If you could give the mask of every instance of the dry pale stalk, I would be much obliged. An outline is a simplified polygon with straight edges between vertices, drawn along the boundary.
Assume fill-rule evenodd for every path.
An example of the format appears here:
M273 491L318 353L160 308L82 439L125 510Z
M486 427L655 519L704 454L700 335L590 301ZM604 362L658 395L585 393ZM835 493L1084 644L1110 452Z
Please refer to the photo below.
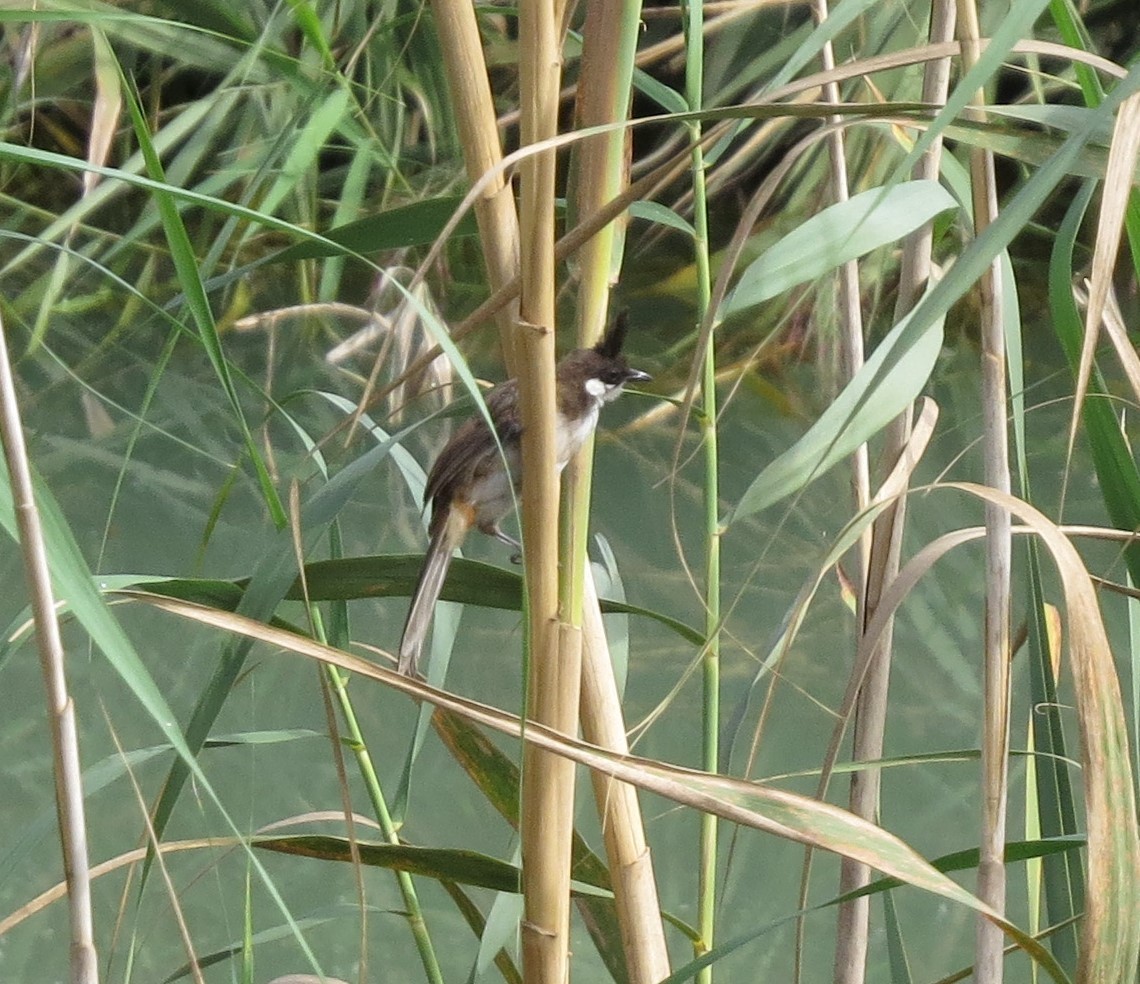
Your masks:
M530 719L569 736L576 732L580 678L580 632L558 623L558 476L555 464L555 356L554 217L555 159L552 149L525 158L520 165L521 279L518 380L522 426L522 510L529 617L529 672L526 708ZM529 984L563 984L568 978L571 844L575 771L573 763L528 744L523 753L521 836L523 868L524 919L521 932L524 976ZM523 145L536 144L556 135L560 65L560 6L550 0L523 0L519 10L521 133Z
M986 555L983 690L984 697L981 748L982 808L977 896L998 912L1005 912L1005 883L1004 852L1008 791L1010 677L1009 672L1009 617L1012 535L1009 511L991 501L986 504ZM983 449L985 485L1007 495L1011 487L1008 454L1005 347L1002 314L1000 258L996 258L979 281L982 361ZM997 216L997 197L992 153L978 148L970 153L975 232L980 234ZM998 984L1003 978L1003 939L988 921L979 919L976 930L975 979L980 984ZM958 0L958 32L962 47L962 64L964 72L976 65L981 49L978 13L974 0ZM976 106L984 104L984 94L978 91L973 101Z
M858 262L853 260L842 265L837 273L839 356L840 386L851 380L863 365L864 353ZM837 916L837 939L835 955L835 981L844 984L859 984L863 978L867 944L867 902L862 899L839 908ZM829 121L833 126L827 137L833 201L837 203L848 201L849 191L842 117L832 116ZM868 503L870 485L867 447L864 443L851 458L851 479L856 509L862 511ZM882 689L872 692L866 683L860 694L860 703L856 715L857 724L861 717L869 721L873 733L878 714L885 716L885 703L882 699ZM862 599L867 584L870 547L870 532L858 544L858 593ZM853 884L867 880L867 869L852 858L842 858L840 885ZM832 77L821 86L820 95L825 102L838 105L842 99L838 82ZM821 69L825 76L835 73L835 60L832 45L828 40L821 51ZM827 0L813 0L813 14L820 25L828 18ZM868 803L862 797L863 817L874 820L877 810L877 797ZM854 808L855 784L861 775L857 772L852 779L852 799ZM799 974L799 951L797 947L797 978Z
M864 354L858 261L852 260L842 265L837 274L839 355L840 386L849 382L863 366ZM867 941L866 904L849 904L839 909L834 980L843 984L860 984L863 978ZM839 203L849 200L844 130L835 125L827 137L833 201ZM870 483L867 446L863 443L851 458L851 479L856 509L861 512L868 504ZM885 703L880 692L871 692L866 682L861 690L856 719L869 718L874 728L874 715L881 713L885 718ZM867 583L871 535L869 530L858 543L858 595L863 598ZM866 869L850 858L841 861L840 885L857 880ZM833 80L822 85L821 94L825 102L839 104L841 95L838 83ZM828 40L821 51L821 66L824 73L834 72L835 60L832 45ZM827 0L813 0L813 14L821 25L828 17ZM877 810L877 801L862 804L865 818L874 820ZM829 120L833 125L842 122L842 117L834 116ZM852 798L855 781L860 777L857 772L853 777Z
M590 772L598 805L630 984L651 984L669 976L670 969L654 872L645 833L636 787L618 782L598 771ZM583 736L587 742L625 756L629 751L616 682L592 578L586 576L581 706Z
M587 573L586 547L590 506L592 440L568 468L561 617L582 628L581 726L587 740L624 756L629 751L618 691L592 578ZM602 828L630 984L652 984L669 976L670 967L655 879L635 788L592 772L593 787ZM589 0L585 18L576 121L583 128L627 119L633 63L640 26L625 0ZM599 215L628 186L628 132L613 130L584 140L575 151L575 186L571 198L578 226ZM625 218L620 215L584 243L578 254L578 342L585 347L594 343L604 328L611 285L620 266Z
M70 963L72 984L97 984L98 976L92 914L83 797L74 704L67 690L64 655L54 603L47 554L35 499L3 324L0 322L0 428L36 632L37 645L47 693L55 779L56 801L65 879L68 887L71 932Z
M502 161L502 151L484 55L473 4L466 0L433 0L432 5L452 101L468 174L473 183L493 170L496 174L474 205L482 250L492 291L498 290L519 275L519 228L512 190L505 174L496 170ZM514 328L518 315L518 303L511 301L497 313L508 377L516 372L515 337Z
M852 757L858 761L875 761L883 755L893 639L893 617L871 656L857 706L853 728ZM878 607L882 594L898 573L907 498L901 494L872 527L871 544L860 609L863 630ZM870 905L870 898L865 896L843 904L839 909L834 977L837 984L860 984L865 979ZM902 253L899 293L894 315L896 324L911 310L929 281L931 266L932 223L909 236ZM857 815L877 822L881 779L878 769L867 769L852 774L848 808ZM950 57L926 63L921 100L930 104L944 103L948 92ZM953 39L955 20L954 0L936 0L931 9L930 44L945 44ZM887 461L898 459L910 442L913 411L909 407L886 431L883 455ZM849 858L842 859L839 894L849 893L870 883L871 869ZM915 166L914 180L938 180L941 143L938 139Z

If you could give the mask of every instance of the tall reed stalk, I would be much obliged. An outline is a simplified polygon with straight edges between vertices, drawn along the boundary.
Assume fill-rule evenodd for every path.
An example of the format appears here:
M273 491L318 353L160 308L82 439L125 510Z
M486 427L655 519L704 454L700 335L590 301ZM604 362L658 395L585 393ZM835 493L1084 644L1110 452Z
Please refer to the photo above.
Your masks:
M998 912L1005 912L1006 892L1005 852L1010 728L1010 645L1009 622L1012 538L1010 512L994 502L988 502L985 510L986 544L981 785L982 810L977 895ZM1007 424L1007 386L1000 258L995 258L979 280L981 331L982 438L986 486L1007 495L1011 487ZM992 152L977 147L971 151L970 166L975 234L981 235L997 216L997 196ZM1003 941L986 920L977 921L975 978L984 984L998 984L1003 978ZM981 38L977 7L973 0L959 0L957 17L964 69L968 71L979 59ZM971 100L976 107L985 104L985 95L979 91Z
M31 600L37 647L46 694L54 773L56 817L59 831L70 918L70 962L71 984L99 984L93 924L84 803L74 702L68 690L64 651L60 635L46 548L37 508L4 325L0 321L0 435L18 528L26 582Z
M581 651L581 633L560 620L558 561L559 478L555 466L555 155L549 148L526 157L520 167L520 205L522 245L518 380L522 439L522 521L525 545L528 637L527 718L566 735L575 735L578 723ZM563 984L569 973L570 846L572 837L575 769L570 761L527 744L523 756L521 837L522 843L524 911L522 942L524 979L535 984ZM521 140L524 146L534 146L556 135L561 67L561 31L564 9L559 0L524 0L519 11L520 55Z
M719 771L721 586L721 544L715 348L710 334L701 356L699 409L698 416L703 457L703 535L705 551L704 610L705 640L702 661L702 768L711 774ZM691 157L693 217L693 246L696 271L696 311L699 325L708 320L712 288L705 164L700 120L688 123ZM715 937L718 842L718 819L707 812L701 818L698 860L698 910L697 925L701 947L712 948ZM699 0L685 7L685 98L691 112L703 109L704 35L703 3ZM711 984L714 969L710 966L701 970L699 980L704 984Z
M499 166L502 160L502 151L493 99L474 6L462 0L433 0L432 5L439 34L444 71L447 77L468 178L474 183ZM492 293L519 276L519 226L512 188L505 175L498 173L473 206L479 227L481 251ZM508 377L516 373L518 302L513 299L500 306L496 316Z
M890 618L869 661L853 723L852 756L855 761L874 762L883 756L891 669L894 623ZM873 524L859 608L860 633L865 633L882 599L899 572L907 498L899 495ZM865 980L869 929L870 897L863 896L843 903L839 908L834 975L837 983L858 984ZM900 259L899 290L893 315L896 325L911 312L930 279L933 224L928 223L907 238ZM851 777L849 804L853 814L878 821L881 782L880 771L874 767L858 770ZM913 408L909 406L886 430L882 455L888 475L911 441ZM951 62L945 58L928 62L924 68L922 101L933 106L946 102ZM931 7L928 40L933 45L949 42L954 36L955 0L935 0ZM840 895L856 891L871 882L869 867L847 857L841 861ZM935 140L912 171L913 179L938 181L941 139Z
M561 618L582 630L581 726L585 740L619 754L630 754L620 696L587 556L592 480L593 442L591 438L566 471ZM652 984L668 976L670 967L655 877L636 789L595 771L591 773L630 984ZM629 111L634 58L640 30L639 5L620 0L590 0L586 6L575 121L584 128L626 120ZM578 225L590 220L628 187L628 134L617 129L585 139L575 147L574 181L568 199ZM579 346L593 345L605 326L612 283L617 279L624 248L625 216L620 216L585 241L575 258L579 279L577 313Z

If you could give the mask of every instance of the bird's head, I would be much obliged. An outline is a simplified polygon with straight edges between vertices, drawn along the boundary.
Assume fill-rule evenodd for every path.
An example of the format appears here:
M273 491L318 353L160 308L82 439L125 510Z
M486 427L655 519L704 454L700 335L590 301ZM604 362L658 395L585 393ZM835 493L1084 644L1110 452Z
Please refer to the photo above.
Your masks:
M617 315L603 337L593 348L576 350L568 355L560 364L559 377L563 385L582 388L585 394L600 405L617 398L625 384L648 381L652 378L648 373L630 367L622 351L629 326L627 313L623 311Z

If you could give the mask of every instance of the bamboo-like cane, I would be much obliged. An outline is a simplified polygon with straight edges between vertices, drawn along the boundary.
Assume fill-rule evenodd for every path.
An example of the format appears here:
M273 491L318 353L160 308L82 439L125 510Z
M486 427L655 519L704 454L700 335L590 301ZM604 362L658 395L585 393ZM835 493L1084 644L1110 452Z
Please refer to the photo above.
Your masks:
M68 692L63 649L57 620L45 545L35 500L3 325L0 321L0 431L14 504L40 659L47 695L55 777L56 800L65 878L68 886L71 931L70 960L72 984L98 984L98 974L94 940L83 797L74 704Z
M581 722L585 740L621 754L628 754L625 723L592 577L586 573L592 454L592 441L569 468L565 500L568 504L563 542L564 571L561 617L583 628ZM595 772L591 776L602 828L630 984L651 984L668 976L670 968L656 885L636 790ZM617 0L588 0L585 17L576 122L584 128L622 120L628 117L634 57L640 28L639 5ZM585 140L575 151L574 186L569 197L576 220L583 221L597 214L628 185L628 134L616 131ZM610 288L620 266L624 225L620 220L611 223L584 244L578 255L579 288L577 308L579 345L590 346L603 331Z
M502 160L502 150L484 55L473 4L468 0L433 0L432 4L451 96L467 171L472 183L499 166ZM512 189L504 174L498 174L474 207L483 255L492 293L519 276L519 227ZM518 303L511 300L496 314L508 377L517 374L517 364L515 327L518 319Z
M551 150L525 158L520 167L521 281L518 382L522 426L522 522L525 546L529 641L528 718L571 736L577 729L581 643L574 628L558 623L558 477L555 465L555 354L554 221L555 157ZM573 763L528 744L523 754L521 837L523 868L524 919L521 932L524 978L531 984L565 984L569 971L570 844L572 835L575 769ZM558 107L561 9L556 0L523 0L519 10L520 56L521 137L524 145L537 143L556 135Z
M591 776L602 824L605 847L629 977L631 984L653 984L666 978L671 971L660 912L656 882L636 788L593 770ZM623 756L629 752L616 682L592 578L587 576L584 607L581 713L584 740Z

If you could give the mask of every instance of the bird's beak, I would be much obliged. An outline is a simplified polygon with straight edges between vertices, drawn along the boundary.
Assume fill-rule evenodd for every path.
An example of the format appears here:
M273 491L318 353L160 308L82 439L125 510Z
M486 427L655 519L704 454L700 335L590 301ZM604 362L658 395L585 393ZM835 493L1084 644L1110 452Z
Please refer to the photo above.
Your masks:
M652 380L652 376L644 371L630 368L627 372L626 383L634 383L647 382Z

